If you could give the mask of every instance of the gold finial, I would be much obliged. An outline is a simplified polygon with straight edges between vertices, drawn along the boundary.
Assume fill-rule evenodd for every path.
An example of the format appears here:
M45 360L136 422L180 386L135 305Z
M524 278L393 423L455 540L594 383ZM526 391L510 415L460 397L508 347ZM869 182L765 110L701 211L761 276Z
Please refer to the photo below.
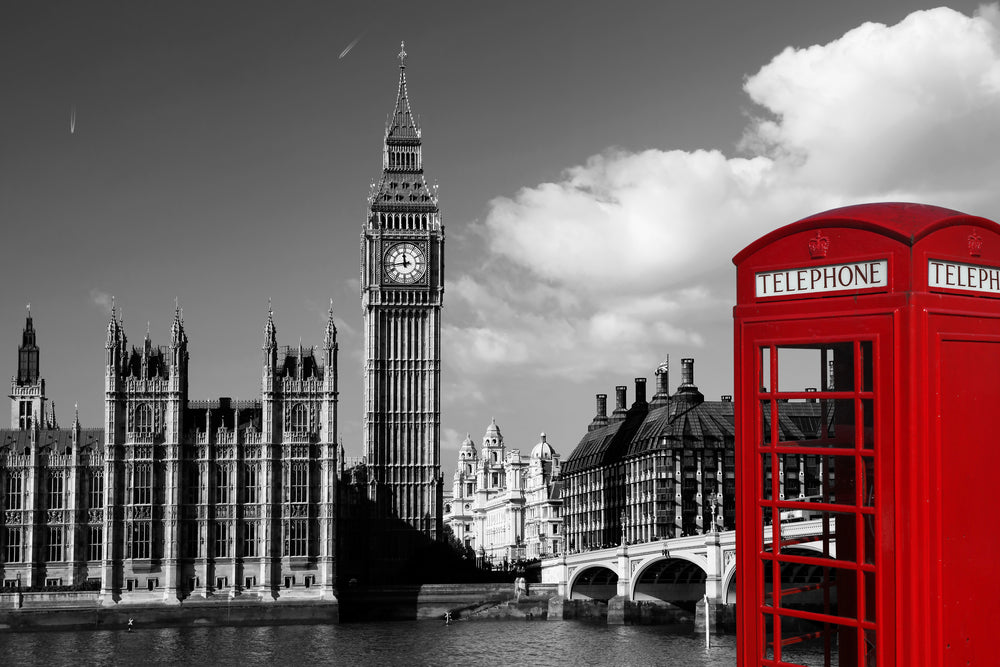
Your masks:
M27 313L30 318L30 303L28 303L26 304L27 312Z
M398 55L401 65L401 67L405 67L405 58L407 57L407 53L405 52L404 43L405 42L401 41L401 50Z

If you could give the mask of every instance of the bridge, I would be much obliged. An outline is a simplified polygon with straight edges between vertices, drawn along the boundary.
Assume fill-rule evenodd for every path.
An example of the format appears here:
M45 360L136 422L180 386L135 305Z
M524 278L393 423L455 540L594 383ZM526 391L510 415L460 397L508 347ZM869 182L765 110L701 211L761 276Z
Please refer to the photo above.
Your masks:
M736 531L724 531L564 554L542 561L542 584L558 584L559 595L568 600L596 600L605 602L615 597L635 602L650 601L693 604L706 596L712 605L736 603ZM782 523L782 536L791 549L811 555L822 551L822 518L802 521ZM820 566L798 566L804 571L792 573L797 580L806 581L816 577ZM771 543L771 531L765 528L765 544Z

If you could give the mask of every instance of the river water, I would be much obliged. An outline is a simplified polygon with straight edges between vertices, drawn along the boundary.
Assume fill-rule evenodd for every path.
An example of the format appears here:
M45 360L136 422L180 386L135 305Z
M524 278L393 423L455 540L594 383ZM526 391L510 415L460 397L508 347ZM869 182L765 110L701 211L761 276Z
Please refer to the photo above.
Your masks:
M449 625L427 621L353 624L243 627L140 628L131 634L121 630L107 631L0 632L0 664L7 666L116 665L287 665L301 667L308 665L454 665L494 667L504 665L610 665L617 667L648 665L690 667L736 665L736 638L732 635L713 637L713 646L706 650L703 636L672 632L661 626L610 626L578 622L508 621L456 622Z

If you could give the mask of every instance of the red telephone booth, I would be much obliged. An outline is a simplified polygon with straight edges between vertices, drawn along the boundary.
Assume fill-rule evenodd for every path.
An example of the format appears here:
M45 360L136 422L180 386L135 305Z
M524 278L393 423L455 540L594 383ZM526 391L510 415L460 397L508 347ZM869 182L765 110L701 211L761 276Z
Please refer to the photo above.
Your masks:
M734 310L737 407L738 621L739 665L1000 665L1000 577L992 563L1000 549L992 492L1000 462L1000 224L931 205L888 203L846 207L805 218L762 237L737 255L737 304Z

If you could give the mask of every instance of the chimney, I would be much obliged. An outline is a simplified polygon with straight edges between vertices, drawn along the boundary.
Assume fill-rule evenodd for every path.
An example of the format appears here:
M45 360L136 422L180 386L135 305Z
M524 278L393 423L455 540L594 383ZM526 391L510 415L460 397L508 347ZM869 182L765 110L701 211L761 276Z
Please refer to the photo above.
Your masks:
M681 372L682 378L681 386L694 386L694 358L685 358L681 360L682 368Z
M635 404L646 404L646 378L635 378Z
M627 412L626 403L626 398L627 386L621 385L616 386L616 407L611 416L610 421L612 423L623 421Z
M656 392L650 403L650 409L654 409L666 405L669 401L669 354L663 363L659 365L655 371L656 381Z
M606 425L609 423L607 415L607 394L596 394L596 414L588 428L588 432Z
M703 402L704 397L694 383L694 358L686 358L681 360L681 369L682 381L677 391L676 398L682 398L686 401L697 403Z

